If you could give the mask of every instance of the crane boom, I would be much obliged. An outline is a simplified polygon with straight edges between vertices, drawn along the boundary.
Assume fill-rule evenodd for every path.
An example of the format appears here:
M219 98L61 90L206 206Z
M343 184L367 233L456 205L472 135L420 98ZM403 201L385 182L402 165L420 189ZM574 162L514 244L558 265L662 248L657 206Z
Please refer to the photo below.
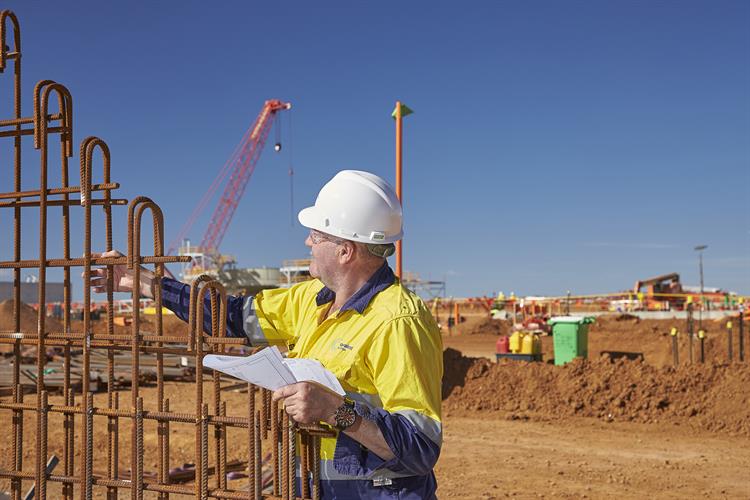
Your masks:
M242 142L236 150L230 161L230 176L202 240L201 247L206 254L216 254L244 192L262 151L271 128L274 116L279 110L291 109L291 104L277 100L267 100L249 133L244 136Z

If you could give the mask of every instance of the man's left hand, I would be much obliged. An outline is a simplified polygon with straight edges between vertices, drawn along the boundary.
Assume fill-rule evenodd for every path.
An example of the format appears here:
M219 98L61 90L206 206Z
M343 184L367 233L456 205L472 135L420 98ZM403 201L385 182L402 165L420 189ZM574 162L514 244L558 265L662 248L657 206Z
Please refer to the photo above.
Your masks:
M298 382L298 383L287 385L273 392L273 401L283 400L285 410L295 422L307 424L325 422L331 425L335 425L335 412L344 402L343 397L313 382Z

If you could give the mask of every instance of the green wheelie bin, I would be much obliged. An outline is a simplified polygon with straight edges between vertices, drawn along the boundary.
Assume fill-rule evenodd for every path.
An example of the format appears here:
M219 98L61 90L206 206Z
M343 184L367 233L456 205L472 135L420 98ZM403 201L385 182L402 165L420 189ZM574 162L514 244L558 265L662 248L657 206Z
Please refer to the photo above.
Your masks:
M588 358L588 325L594 322L594 317L572 316L551 317L548 321L552 328L554 355L554 365L563 365L578 357Z

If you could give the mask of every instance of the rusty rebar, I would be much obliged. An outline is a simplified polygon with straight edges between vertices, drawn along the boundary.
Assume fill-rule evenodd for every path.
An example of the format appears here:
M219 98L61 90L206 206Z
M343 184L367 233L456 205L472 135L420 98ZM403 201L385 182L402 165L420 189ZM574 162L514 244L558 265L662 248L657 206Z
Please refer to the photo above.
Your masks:
M162 475L160 478L161 483L166 485L170 484L169 470L170 464L170 447L169 434L170 430L169 421L166 419L163 423L162 430L164 435L161 450L160 448L163 466ZM170 402L168 398L163 401L162 412L169 413ZM169 498L168 491L167 494L163 496L168 499Z
M12 11L0 11L0 73L13 66L13 116L0 120L0 137L12 137L14 149L14 191L0 193L0 209L13 210L13 260L0 262L0 269L13 269L13 331L0 332L0 343L13 345L12 397L0 400L0 410L12 413L10 470L0 469L0 478L10 478L12 498L20 500L24 483L35 482L35 495L42 499L48 498L47 484L59 483L63 499L105 497L112 500L129 490L131 498L142 499L145 491L156 493L161 500L172 494L193 495L199 498L263 498L262 448L264 441L271 446L272 491L274 496L296 497L297 435L301 433L301 470L303 496L308 492L307 476L312 467L313 497L318 493L319 465L319 435L328 435L323 428L294 426L277 403L271 403L271 392L248 385L248 405L232 415L226 401L222 401L220 375L213 372L213 399L210 405L204 400L202 360L206 352L225 353L227 346L247 343L243 338L226 338L226 291L222 285L208 276L201 276L191 284L186 335L164 335L161 286L165 263L189 261L189 257L164 256L164 218L160 207L148 197L135 197L127 207L127 255L106 258L95 252L113 250L113 207L127 204L127 200L114 198L111 191L121 186L111 180L111 153L105 141L90 135L79 146L80 179L78 187L70 184L69 160L73 155L73 98L66 86L47 78L34 86L32 115L24 117L21 111L21 44L19 23ZM195 360L195 404L193 412L174 412L165 396L165 354L189 356ZM170 484L170 423L195 425L195 483L192 487ZM116 265L133 270L133 323L128 334L116 333L114 322L113 276ZM246 457L249 480L247 490L233 490L226 476L229 461L227 441L229 428L247 429ZM141 332L140 287L143 265L154 265L155 333ZM38 270L36 328L27 329L21 322L21 270ZM63 280L62 331L48 329L47 270L60 267ZM93 266L106 268L105 331L95 328L90 287ZM22 258L22 208L38 209L39 230L38 253L32 260ZM55 475L47 471L49 418L56 414L63 421L62 466ZM22 136L32 135L39 158L38 185L22 190ZM48 348L62 348L62 397L50 405L47 382L58 384L52 376L45 380ZM146 403L140 387L141 356L156 354L156 401ZM98 407L93 393L100 388L90 382L93 372L91 358L95 351L106 351L106 404ZM121 351L130 352L130 405L122 404L116 386L116 354ZM21 375L21 347L36 346L34 397L25 398ZM156 421L157 471L144 471L145 438L145 421ZM81 270L83 281L83 323L73 328L72 279ZM33 457L24 469L24 413L35 413ZM151 212L154 246L150 256L141 253L141 221L146 210ZM216 488L209 488L209 437L212 426L214 437ZM128 477L120 471L120 437L131 452L130 473ZM53 214L59 213L62 235L59 243L49 240L48 227L56 222ZM101 206L104 213L103 230L94 232L92 208ZM47 174L57 167L61 173L60 186L51 186ZM204 306L208 302L210 314L211 337L204 330ZM71 243L83 242L83 256L71 256ZM102 174L94 181L94 158L98 149ZM131 425L129 436L120 436L121 418ZM76 209L84 211L81 226L72 226ZM95 436L106 436L106 446L95 446ZM94 464L106 464L106 473L94 473ZM106 431L97 427L98 422L106 423ZM62 258L51 255L61 250ZM59 140L59 154L54 154Z
M113 480L118 478L118 437L119 431L118 427L119 421L118 417L110 416L108 419L108 470L107 479ZM119 394L108 387L108 408L114 410L119 410ZM117 500L118 494L117 486L107 486L107 500Z
M300 471L300 485L301 491L300 491L302 498L309 498L310 495L309 480L310 450L309 443L310 436L305 434L300 436L300 449L299 453Z
M262 497L263 482L262 463L262 451L260 427L261 423L260 412L256 412L254 427L254 449L255 453L253 458L254 468L250 471L255 479L253 482L253 495L256 500L260 500Z
M273 495L277 496L280 495L281 490L280 485L280 453L279 455L280 447L279 416L278 402L274 402L272 405L271 414L271 434L272 456L273 486Z
M84 463L82 479L82 499L88 499L92 498L93 461L93 418L94 414L93 393L89 392L83 392L81 397L85 399L84 430Z
M0 14L0 72L4 72L7 64L7 59L13 59L14 96L14 119L19 120L21 116L21 47L20 26L17 18L13 12L4 9ZM13 411L13 462L14 472L21 472L23 463L22 447L23 443L23 416L22 412ZM14 139L14 192L21 192L21 141L20 132L21 124L16 124L15 131L19 133ZM21 300L20 296L21 278L20 269L16 269L13 274L14 278L13 295L13 319L14 329L20 332L20 312ZM20 342L14 342L13 357L14 361L13 372L14 402L23 402L23 392L19 383L20 377ZM16 262L21 260L21 208L17 206L14 210L14 247L13 258ZM13 478L11 482L11 491L14 500L20 500L22 483L20 479ZM12 26L14 46L12 52L8 53L7 34L6 27L9 21ZM20 202L20 197L15 199Z
M320 436L312 436L312 455L313 459L312 464L312 496L313 500L320 500Z
M255 406L255 388L252 384L248 383L247 388L247 405L248 415L253 417L252 425L248 427L248 450L247 454L249 483L248 488L250 498L255 498L254 494L258 478L255 473L255 460L256 426L255 417L256 413Z
M288 457L289 464L286 470L288 486L288 496L289 500L293 500L297 497L296 492L296 471L297 457L295 424L293 420L287 417L287 427L285 430L288 436Z

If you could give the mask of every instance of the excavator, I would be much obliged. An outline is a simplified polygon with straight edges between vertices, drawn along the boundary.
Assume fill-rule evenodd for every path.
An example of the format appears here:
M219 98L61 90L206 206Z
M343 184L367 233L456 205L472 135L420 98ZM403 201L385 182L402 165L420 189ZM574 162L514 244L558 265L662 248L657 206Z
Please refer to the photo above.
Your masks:
M645 296L650 300L664 303L668 303L670 308L678 306L682 306L685 300L684 296L676 296L684 293L680 281L680 277L678 273L670 273L642 280L636 281L633 290L634 294L642 293L642 288L646 288Z

